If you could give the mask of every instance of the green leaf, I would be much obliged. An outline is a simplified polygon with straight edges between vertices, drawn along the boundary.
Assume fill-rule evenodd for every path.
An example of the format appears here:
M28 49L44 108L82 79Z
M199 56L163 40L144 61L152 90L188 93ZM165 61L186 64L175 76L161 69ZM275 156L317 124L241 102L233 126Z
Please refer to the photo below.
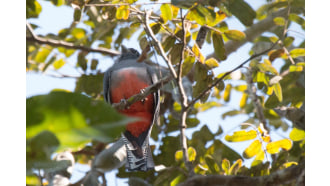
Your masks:
M213 32L212 37L214 50L217 57L221 60L226 60L227 57L224 45L224 41L223 40L222 35L216 32Z
M87 69L87 59L85 58L86 54L83 52L79 52L78 55L78 64L77 62L78 66L80 66L85 72Z
M209 171L213 174L215 174L219 172L220 170L219 166L211 155L207 154L204 158L205 161L208 167Z
M282 17L275 17L273 20L276 25L283 26L285 25L285 19Z
M201 112L205 111L209 109L211 109L215 107L220 107L221 105L219 102L211 101L212 102L200 103L199 102L195 103L194 108L198 109L199 112Z
M246 37L245 33L238 30L228 30L224 32L225 35L228 39L237 41L241 41L245 39Z
M171 60L172 64L176 64L180 62L180 58L182 51L183 45L180 43L178 43L174 45L171 50L170 53Z
M266 147L267 152L271 154L274 154L279 152L280 148L281 148L287 151L291 149L292 145L292 141L289 139L283 139L281 140L280 140L268 143Z
M53 67L57 70L59 69L66 63L62 57L61 59L57 60L53 63Z
M120 136L120 134L123 130L125 125L132 120L126 118L119 114L108 104L103 101L96 101L86 96L77 93L59 92L51 92L50 94L31 97L26 100L26 109L27 113L26 122L27 120L26 129L26 136L28 139L33 137L46 130L54 133L59 140L62 147L66 147L77 148L93 139L105 142L108 142Z
M74 22L80 22L82 15L82 11L79 7L75 7L74 10L74 15L73 16Z
M91 64L91 70L96 70L98 64L98 60L96 59L92 59Z
M218 67L219 65L217 60L213 58L209 58L209 59L205 61L205 65L210 69L212 69Z
M253 24L254 17L255 19L256 17L256 13L250 5L243 0L228 0L224 2L225 5L228 10L239 19L241 23L242 23L246 26L249 26Z
M200 7L198 6L196 7L195 7L191 9L190 10L187 16L187 19L196 21L199 25L205 25L206 23L206 18L201 11L201 9L197 7Z
M305 29L305 19L296 14L291 13L289 16L289 20L293 21L300 25L301 25L302 29Z
M29 18L37 18L40 13L42 9L41 5L39 4L37 0L30 0L26 1L26 17Z
M184 176L181 174L179 175L174 179L171 181L170 186L176 186L177 185L184 180Z
M254 130L247 131L243 130L239 131L234 132L232 136L228 135L225 136L225 140L229 142L238 142L245 141L249 140L254 139L257 137L257 132Z
M165 24L168 20L172 20L172 15L173 17L171 5L169 4L162 4L160 8L161 13L160 17L161 15L161 18L163 18Z
M305 49L303 48L296 48L292 50L291 49L290 54L292 58L296 58L301 56L305 56Z
M306 131L302 130L296 128L293 128L292 131L291 131L289 136L291 140L296 141L300 141L304 139L305 139L305 132Z
M277 83L273 85L273 89L275 93L275 94L277 97L279 102L282 102L283 98L282 93L282 89L280 83Z
M87 75L84 74L79 77L76 82L75 92L83 92L94 97L98 96L103 89L103 74L99 73L98 73L94 75L93 74Z
M243 153L243 157L247 159L249 159L253 157L259 153L261 150L262 152L261 146L262 148L262 144L258 139L254 141L249 145L250 146L246 148Z

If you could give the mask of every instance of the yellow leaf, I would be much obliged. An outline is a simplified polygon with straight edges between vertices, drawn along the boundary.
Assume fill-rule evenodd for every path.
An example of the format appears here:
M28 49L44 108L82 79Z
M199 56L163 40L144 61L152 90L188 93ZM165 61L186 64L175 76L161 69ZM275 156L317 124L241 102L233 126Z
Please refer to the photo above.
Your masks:
M257 154L255 158L255 161L263 161L265 157L265 153L264 150L261 149Z
M224 100L224 101L228 102L230 98L230 94L232 86L231 84L227 84L225 88L224 95L223 94Z
M165 24L168 20L171 20L173 15L172 12L171 6L168 4L162 4L160 8L161 13L160 17L161 15L161 18L163 18Z
M246 104L248 98L248 94L245 93L244 92L240 101L240 105L239 103L240 108L244 108Z
M65 62L62 58L58 60L53 63L53 66L56 70L61 68L65 63Z
M267 152L271 154L274 154L279 152L280 148L284 149L285 150L290 150L292 146L292 141L289 139L284 139L277 141L268 143L266 147Z
M225 36L229 39L232 40L241 41L245 39L246 37L245 33L238 30L228 30L224 32Z
M263 141L267 143L270 142L270 138L271 139L269 135L268 136L262 137Z
M192 49L192 50L195 55L199 60L201 63L204 63L205 58L202 54L199 48L196 43L195 43Z
M225 158L225 159L222 160L222 164L221 165L223 170L225 171L226 175L228 175L229 174L230 164L229 160Z
M218 61L216 60L217 59L211 58L205 61L205 65L211 69L219 66Z
M189 161L194 161L196 157L197 152L196 151L193 147L189 147L188 149L188 153Z
M176 150L175 156L175 160L178 161L183 160L183 151L182 150L178 150L177 152Z
M242 159L239 159L230 167L229 172L230 175L236 175L237 171L242 167Z
M277 97L279 102L282 102L283 98L282 95L282 91L280 83L277 83L273 85L274 90L275 94Z
M127 20L129 16L130 11L129 10L129 6L125 5L124 5L122 6L121 6L117 9L116 14L116 18L118 19L122 19Z
M262 143L258 140L256 140L252 142L249 146L249 147L246 148L243 153L243 157L249 159L253 157L258 154L261 150Z
M234 134L232 136L228 135L225 136L225 140L229 141L230 142L236 142L245 141L253 139L257 137L257 132L254 130L247 131L243 130L242 131L238 131L234 132Z
M298 163L296 162L286 162L288 163L284 163L283 165L286 169L287 168L293 165L298 165Z
M292 50L291 49L290 54L292 58L296 58L301 56L305 56L305 49L303 48L296 48Z
M285 25L285 19L282 17L275 17L273 20L275 24L281 26Z
M304 139L305 139L305 132L306 131L295 128L293 128L291 132L290 131L290 136L289 136L291 140L296 141L300 141Z

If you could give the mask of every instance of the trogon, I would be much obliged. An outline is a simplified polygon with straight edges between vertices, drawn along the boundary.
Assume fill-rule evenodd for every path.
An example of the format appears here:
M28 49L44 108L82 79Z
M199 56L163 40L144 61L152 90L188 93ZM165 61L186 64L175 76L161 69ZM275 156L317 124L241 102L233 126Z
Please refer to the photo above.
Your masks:
M151 151L149 144L149 138L153 124L158 120L160 102L159 97L159 90L149 95L144 99L134 103L124 110L119 110L119 112L125 115L138 118L139 120L127 124L126 129L122 135L125 144L127 155L127 159L126 168L131 171L138 170L146 171L154 168L154 164ZM138 51L132 48L127 49L122 45L122 52L119 58L115 61L114 65L107 70L104 75L104 98L109 104L121 102L136 94L141 93L147 87L157 82L157 74L150 66L143 62L138 62L139 57L140 55Z

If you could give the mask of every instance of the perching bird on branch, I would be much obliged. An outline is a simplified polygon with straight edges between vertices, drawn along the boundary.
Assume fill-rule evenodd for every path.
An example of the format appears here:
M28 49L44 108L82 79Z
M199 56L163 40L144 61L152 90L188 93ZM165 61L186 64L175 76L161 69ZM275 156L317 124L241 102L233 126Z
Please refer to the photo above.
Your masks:
M154 164L151 151L149 144L149 139L152 127L154 122L157 121L159 110L159 91L149 95L144 99L134 103L128 108L118 111L128 116L139 118L139 120L128 124L122 136L125 143L127 158L126 168L129 170L139 170L146 171L154 168ZM104 96L106 101L111 104L121 102L142 91L147 87L157 82L158 78L154 70L149 66L143 62L137 62L140 55L135 49L122 47L122 54L112 67L107 70L104 76Z

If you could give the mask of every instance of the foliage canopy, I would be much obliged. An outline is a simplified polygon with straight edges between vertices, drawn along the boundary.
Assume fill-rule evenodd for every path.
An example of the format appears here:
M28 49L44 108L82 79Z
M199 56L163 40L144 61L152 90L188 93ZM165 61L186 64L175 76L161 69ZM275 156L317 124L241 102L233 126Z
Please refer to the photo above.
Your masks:
M162 72L160 78L173 75L178 77L161 87L162 95L160 126L155 125L151 136L158 146L153 149L155 165L162 165L162 169L145 172L126 172L124 166L118 169L117 178L128 178L130 184L153 185L170 185L198 183L202 178L195 175L208 175L202 179L230 179L235 183L235 178L227 175L239 175L247 177L266 176L264 180L277 174L281 170L298 167L304 169L305 153L305 122L304 118L305 86L305 47L304 34L299 34L305 30L304 0L268 0L256 10L245 0L198 1L194 0L151 1L128 0L123 1L115 0L100 1L96 0L27 0L26 13L27 22L33 18L38 18L43 8L39 1L49 1L55 6L64 6L72 8L72 22L70 26L59 30L57 34L36 35L33 30L41 26L27 23L26 68L28 72L59 72L66 65L81 73L76 78L74 92L55 90L48 94L35 96L26 99L27 125L26 141L27 151L27 185L39 185L44 181L42 173L36 176L37 169L45 171L57 163L51 159L52 154L69 148L77 162L88 165L105 147L107 143L115 142L126 124L133 119L122 116L103 100L102 84L103 74L100 64L104 57L98 58L91 54L100 53L109 60L120 54L119 50L122 43L137 38L135 48L144 52L146 61ZM197 116L198 113L207 112L211 109L220 109L226 106L233 108L213 118L232 119L243 115L249 118L233 131L223 131L220 123L216 132L212 132L207 124L201 123ZM246 43L252 43L249 53L250 58L239 66L232 65L233 72L215 74L214 71L228 56ZM304 171L290 172L286 178L276 183L304 184ZM245 30L230 29L227 23L231 19L236 19L244 26ZM230 144L246 141L241 154ZM186 128L193 131L192 136L184 142ZM165 60L164 65L155 64L150 60L156 58ZM278 133L288 133L289 137L274 138ZM253 159L252 164L243 163L249 159ZM202 48L207 48L210 52L206 55ZM70 59L76 61L75 65L69 64ZM232 75L234 70L239 72L239 76ZM72 77L63 73L62 78ZM252 181L251 185L261 184ZM232 99L240 96L238 101Z

